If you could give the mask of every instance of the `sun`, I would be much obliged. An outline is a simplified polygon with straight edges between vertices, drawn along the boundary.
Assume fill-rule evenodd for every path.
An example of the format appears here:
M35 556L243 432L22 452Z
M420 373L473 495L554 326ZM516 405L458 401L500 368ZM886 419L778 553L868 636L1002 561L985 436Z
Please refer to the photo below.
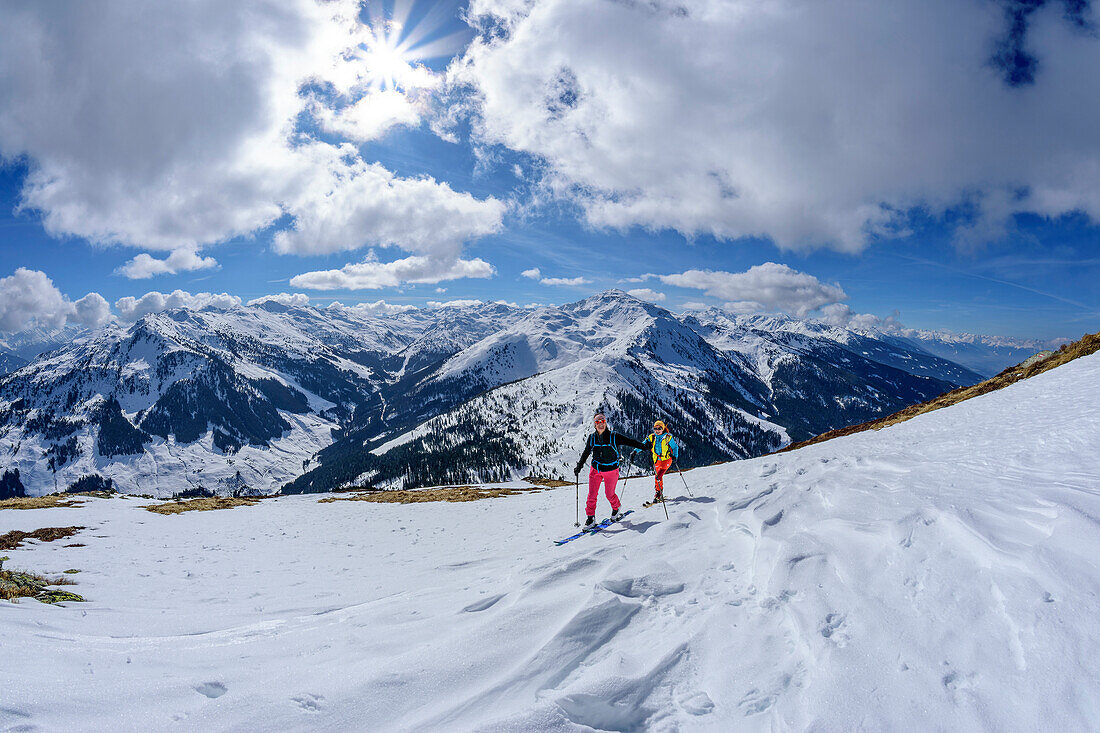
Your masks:
M405 45L400 42L401 28L399 24L392 22L378 30L372 29L365 43L363 59L365 67L365 79L372 88L383 90L402 88L413 69L411 62L414 58Z

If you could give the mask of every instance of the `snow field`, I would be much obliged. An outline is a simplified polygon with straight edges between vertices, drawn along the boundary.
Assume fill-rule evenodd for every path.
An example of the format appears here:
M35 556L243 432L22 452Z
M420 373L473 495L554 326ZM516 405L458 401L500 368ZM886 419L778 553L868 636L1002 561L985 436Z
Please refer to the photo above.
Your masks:
M629 479L621 491L636 513L606 531L556 548L551 541L573 533L574 498L568 488L462 504L317 503L316 496L287 496L232 510L160 516L139 509L142 499L91 500L81 508L0 512L0 530L87 525L72 541L30 544L7 553L9 566L53 575L71 567L88 604L0 603L0 728L308 730L1089 730L1100 722L1099 572L1100 462L1100 355L1093 355L1011 387L877 432L862 433L784 454L689 471L690 498L679 475L666 476L669 515L637 506L652 493L652 479Z

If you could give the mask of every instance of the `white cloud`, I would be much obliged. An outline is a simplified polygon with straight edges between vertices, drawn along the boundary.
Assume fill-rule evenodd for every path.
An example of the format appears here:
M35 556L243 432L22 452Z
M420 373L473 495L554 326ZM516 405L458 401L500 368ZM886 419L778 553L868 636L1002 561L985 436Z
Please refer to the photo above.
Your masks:
M247 302L247 306L257 306L269 301L278 303L285 306L292 307L308 307L310 304L309 296L301 293L280 293L262 296Z
M403 283L437 283L441 281L465 278L489 278L495 273L495 269L488 263L480 259L467 260L457 259L451 261L423 256L413 256L387 263L377 262L371 255L366 261L356 264L349 264L338 270L316 271L297 275L289 281L293 287L317 290L349 289L354 290L395 287Z
M684 302L682 308L685 311L690 311L705 310L709 307L706 303L694 301Z
M90 293L74 303L61 293L46 274L40 271L19 268L11 276L0 278L0 332L13 332L36 326L51 328L59 328L71 322L95 328L106 322L110 316L109 306L99 293Z
M541 272L539 268L535 267L521 272L521 276L526 278L533 279L537 280L541 278Z
M444 294L447 292L447 288L443 287L437 287L434 292L438 294Z
M639 283L646 282L650 280L658 277L658 275L651 273L647 273L637 277L633 277L625 278L619 282L628 283Z
M174 250L166 259L157 259L146 253L141 253L119 268L117 272L124 275L130 279L143 279L162 274L176 274L180 272L217 268L219 263L212 257L201 257L192 250L184 249Z
M847 304L837 303L825 306L821 310L821 320L832 325L857 330L875 330L890 333L897 333L904 327L898 319L899 315L897 311L885 318L881 318L872 314L855 314Z
M383 300L361 303L352 306L348 306L335 302L328 307L331 309L343 309L361 312L371 315L389 315L411 311L418 310L417 306L400 304L390 304Z
M202 247L259 231L285 218L293 226L276 239L279 251L313 254L377 244L399 246L417 254L454 259L465 241L498 230L505 205L493 198L477 199L430 178L398 178L378 164L367 164L352 144L332 144L311 137L310 116L322 130L357 142L378 136L395 125L416 125L437 77L424 67L383 58L370 45L376 39L362 22L358 0L257 0L248 3L196 2L163 4L152 11L140 0L122 0L104 5L3 3L0 35L0 157L26 159L29 171L21 192L21 207L38 212L48 233L175 253L163 261L142 253L122 268L132 278L214 265L196 254ZM399 80L401 91L380 89L381 73ZM301 93L304 83L325 92ZM190 251L192 260L181 261L180 250Z
M583 277L576 277L574 278L543 278L539 281L541 285L554 286L559 286L576 287L584 285L591 284L591 281Z
M593 226L666 228L724 238L763 235L788 248L827 244L846 251L862 250L872 236L896 234L913 207L927 207L934 215L963 202L977 207L976 226L961 233L962 241L997 235L1008 215L1025 210L1049 216L1079 211L1100 220L1100 96L1093 92L1100 51L1095 35L1063 19L1063 3L1035 3L1026 45L1040 60L1034 86L1011 87L988 60L1007 23L1002 4L979 0L816 1L676 0L577 3L571 0L474 0L467 14L486 31L451 70L451 82L473 89L476 139L533 155L545 163L545 188L579 204Z
M306 188L288 207L295 220L291 228L278 232L274 240L275 250L282 253L316 254L358 249L370 245L393 245L408 251L444 259L457 258L465 240L494 233L500 229L505 205L494 198L479 200L468 194L453 191L448 185L429 178L405 179L397 177L380 165L362 162L346 163L328 146L316 145L314 151L320 163L315 184Z
M627 291L628 294L641 300L652 302L660 302L665 300L666 298L665 294L653 290L649 288L640 288Z
M111 319L110 305L102 295L93 292L79 299L73 303L75 313L69 320L92 328L96 328Z
M462 307L469 307L483 304L483 301L475 299L456 299L449 301L429 301L425 304L431 308Z
M801 317L825 305L844 300L848 297L839 285L822 284L816 277L777 263L769 262L751 268L743 273L702 270L690 270L683 273L659 276L664 284L702 290L708 295L728 301L727 308L736 312L745 313L766 310L781 310Z
M169 294L152 291L138 298L127 296L116 301L115 306L121 319L128 322L136 321L146 315L173 309L184 308L197 310L208 307L223 309L228 309L240 306L242 302L240 298L223 293L215 294L204 292L193 294L180 290L176 290Z
M366 94L356 102L337 110L325 104L314 102L313 112L322 129L360 142L365 142L379 138L392 128L399 125L414 126L419 124L421 117L420 107L405 94L392 88Z

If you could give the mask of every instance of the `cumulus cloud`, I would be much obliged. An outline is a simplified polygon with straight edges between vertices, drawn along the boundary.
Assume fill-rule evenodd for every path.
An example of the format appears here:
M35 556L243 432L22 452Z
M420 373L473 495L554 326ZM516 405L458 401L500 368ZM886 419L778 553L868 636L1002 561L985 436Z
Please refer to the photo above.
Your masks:
M537 280L541 278L541 272L539 268L535 267L521 272L521 276L527 278Z
M659 276L662 282L669 285L702 290L708 295L728 301L726 308L740 314L766 310L781 310L801 317L823 306L844 300L848 297L840 286L822 283L814 276L800 272L782 264L767 262L740 273L704 270L690 270L682 273Z
M224 293L214 294L204 292L193 294L180 290L176 290L169 294L154 291L147 293L139 298L128 296L121 298L114 303L121 319L128 322L135 321L149 314L180 308L192 309L196 310L209 307L221 309L230 309L241 305L241 298Z
M278 293L263 296L246 302L249 307L260 305L266 302L275 302L288 307L308 307L311 301L307 295L300 293Z
M630 295L641 300L652 302L660 302L665 300L666 298L665 294L653 290L649 288L640 288L627 291L629 295Z
M496 270L488 263L478 258L471 260L458 259L450 260L417 255L385 263L379 262L371 257L361 263L347 265L340 269L303 273L292 278L289 283L294 287L317 290L347 289L351 290L374 289L397 286L403 283L433 283L464 278L490 278Z
M646 282L650 280L658 277L658 275L651 273L647 273L637 277L631 277L623 279L621 282L628 283L639 283Z
M838 303L825 306L821 310L821 320L832 325L862 331L882 331L888 333L898 333L905 327L899 320L899 315L897 311L885 318L881 318L872 314L863 314L855 313L847 304Z
M385 89L367 93L357 101L337 109L315 99L311 105L313 115L324 130L346 137L360 143L378 139L395 126L417 126L420 122L426 106L425 100L394 89ZM437 84L437 77L428 72L425 78L431 80L430 86Z
M685 311L696 311L705 310L709 307L706 303L695 301L684 302L682 309Z
M41 271L19 268L11 276L0 278L0 332L13 332L36 326L48 328L57 328L70 324L79 324L94 328L100 326L110 318L110 309L104 298L97 293L90 293L74 303L57 288L49 277Z
M47 232L174 253L161 261L146 252L123 266L123 273L137 278L215 265L196 254L202 247L290 222L276 241L278 251L310 254L346 250L372 244L399 246L417 254L454 259L464 242L499 229L504 204L491 198L477 199L430 178L398 178L378 164L367 164L352 143L331 142L333 135L355 142L372 139L396 125L418 124L424 98L439 79L423 66L398 62L377 52L379 39L363 21L358 0L258 0L244 4L207 0L159 5L153 12L140 0L100 4L74 3L55 6L2 1L0 43L0 157L26 159L29 169L21 193L21 208L39 213ZM378 85L382 74L399 82L400 91ZM330 135L314 138L310 120Z
M346 306L336 301L327 308L336 310L340 309L369 314L370 315L389 315L418 310L417 306L400 304L391 304L381 299L374 302L369 302L361 303L351 306Z
M276 233L274 241L276 251L283 253L315 254L357 249L369 245L394 245L409 251L444 258L457 257L465 240L497 232L501 226L505 205L496 199L479 200L468 194L453 191L450 186L430 178L401 179L380 165L358 161L348 164L336 159L331 146L315 145L312 150L321 163L327 158L327 163L316 171L317 182L300 193L288 208L295 218L292 227Z
M73 302L74 314L69 320L92 328L96 328L111 319L110 305L102 295L93 292Z
M131 279L146 279L157 275L216 268L219 263L212 257L202 257L191 250L180 249L173 251L166 259L158 259L146 253L141 253L119 268L117 272Z
M1080 3L992 3L987 0L896 0L891 2L783 0L774 3L695 0L577 3L570 0L473 0L468 15L482 33L450 71L451 84L472 90L476 139L535 156L545 164L544 186L552 193L579 204L589 225L626 228L634 225L728 238L764 235L786 249L824 245L857 252L873 239L904 233L911 212L919 208L938 216L959 205L975 213L960 241L997 236L1008 216L1025 210L1050 217L1078 210L1100 220L1100 95L1093 93L1095 70L1100 67L1100 42L1087 26Z
M449 301L429 301L425 304L431 308L464 307L469 307L483 304L483 301L475 299L456 299Z
M591 281L583 277L576 277L574 278L543 278L539 280L540 284L550 286L557 286L576 287L584 285L591 284Z

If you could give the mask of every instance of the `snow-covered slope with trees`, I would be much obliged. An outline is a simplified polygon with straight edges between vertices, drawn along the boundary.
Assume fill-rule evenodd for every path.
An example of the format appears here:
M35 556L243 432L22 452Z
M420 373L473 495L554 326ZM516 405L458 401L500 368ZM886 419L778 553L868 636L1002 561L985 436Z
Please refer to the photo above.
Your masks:
M55 574L72 567L87 605L0 604L0 638L20 640L0 657L4 725L50 729L550 730L759 731L788 730L1095 730L1100 724L1100 645L1094 625L1100 611L1099 516L1100 355L1092 355L1006 388L886 429L841 438L789 453L693 470L667 479L669 521L659 507L637 508L652 484L631 478L621 490L634 513L609 531L556 548L551 541L572 532L573 487L467 503L389 504L284 496L234 510L160 516L143 512L137 499L95 499L73 509L0 511L0 532L58 525L85 525L75 543L27 543L5 565Z
M67 489L84 477L94 477L94 486L110 480L117 490L163 496L197 491L221 493L272 493L299 475L321 450L332 443L332 432L351 420L358 410L378 410L378 390L407 365L410 352L430 330L438 341L471 339L523 314L521 309L489 304L466 307L458 319L447 309L401 313L381 318L361 309L333 306L322 310L268 299L251 307L182 309L147 315L129 327L111 325L93 334L86 333L0 380L0 450L5 468L18 469L24 487L33 495Z
M683 318L614 289L564 306L528 310L491 302L408 310L383 316L361 307L313 308L293 298L264 299L249 306L174 310L147 315L136 323L84 334L0 379L0 454L32 495L68 489L83 478L139 493L325 491L351 483L422 485L447 481L498 480L532 472L563 476L595 410L607 410L623 431L642 438L656 417L668 418L685 447L684 466L758 455L788 442L890 413L978 378L957 364L862 333L775 317L731 318L714 310Z
M910 354L916 373L932 362L968 376L952 383L869 360L831 339L729 326L722 332L727 339L741 338L741 348L732 348L697 319L680 317L615 289L570 304L540 309L457 352L436 368L381 388L378 398L386 405L386 419L364 410L334 445L319 454L318 465L284 490L312 492L348 484L383 486L498 480L528 473L567 478L596 410L607 412L617 429L641 439L656 418L668 420L683 447L682 465L698 465L770 452L788 442L882 415L942 393L970 376L962 367L879 344L893 355Z

